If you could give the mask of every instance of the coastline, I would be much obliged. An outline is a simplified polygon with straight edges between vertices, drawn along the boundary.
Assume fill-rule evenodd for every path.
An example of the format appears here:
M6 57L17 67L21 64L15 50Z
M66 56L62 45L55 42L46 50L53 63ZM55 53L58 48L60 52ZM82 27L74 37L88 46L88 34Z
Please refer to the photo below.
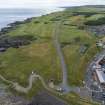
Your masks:
M66 8L56 7L56 8L51 8L51 9L50 8L47 9L47 8L41 9L39 8L39 9L30 9L30 10L39 10L40 11L40 10L43 10L42 13L41 12L39 14L37 13L37 14L33 14L34 13L30 14L30 16L25 17L20 19L18 19L8 22L2 26L0 26L0 31L5 28L11 27L11 24L17 23L16 22L20 22L20 23L26 22L27 20L30 20L34 18L37 18L46 15L57 12L64 11ZM24 10L27 10L27 9L24 9ZM18 10L17 8L16 10ZM31 16L31 15L33 15ZM20 9L21 10L21 9ZM21 15L21 14L20 14ZM27 14L28 15L28 14ZM21 16L20 16L21 17Z
M10 92L8 94L8 92L5 91L7 90L9 89L6 89L9 88L5 85L7 87L5 90L4 88L5 92L6 92L5 94L7 95L2 95L0 98L1 100L2 98L2 102L0 99L0 103L1 101L3 104L4 105L8 105L6 104L5 103L6 102L7 102L12 105L13 100L15 103L15 105L27 105L32 101L30 100L31 101L26 100L22 97L20 96L16 96ZM7 32L12 30L12 29L16 28L17 25L24 24L31 21L33 18L37 18L43 16L43 15L47 15L53 13L58 12L60 11L54 11L56 12L52 12L45 14L44 14L40 16L33 17L25 19L26 20L18 21L18 20L11 23L7 24L7 26L2 28L1 29L0 33L1 37L6 35L4 34L7 33ZM19 100L21 104L18 104ZM63 12L65 9L62 9ZM3 91L1 90L0 89L1 92L0 93ZM3 101L4 100L6 101Z
M1 74L1 80L3 79L4 82L1 82L8 88L2 88L7 92L5 97L4 95L0 98L2 102L2 100L8 101L6 102L10 104L3 104L4 105L37 105L33 103L38 103L42 102L43 105L43 100L47 101L48 100L49 101L52 97L50 99L50 92L46 93L45 94L45 90L50 90L43 85L43 81L49 85L50 82L55 84L59 84L61 82L61 78L63 81L63 85L60 85L61 88L52 86L50 87L58 90L56 91L62 91L60 92L67 90L67 94L61 94L61 102L63 99L69 103L74 104L78 104L82 102L82 98L88 98L87 92L88 92L87 88L83 87L80 87L85 83L82 83L84 79L83 77L84 75L85 69L87 67L87 63L85 62L90 62L90 60L93 56L99 49L97 49L94 45L97 40L92 36L83 30L78 29L78 25L77 24L80 19L81 19L83 23L82 16L78 21L78 19L73 22L77 22L75 26L75 30L72 24L66 24L64 23L71 22L74 18L69 21L68 20L73 16L67 12L69 14L65 14L66 10L63 12L54 12L44 15L40 15L42 16L28 18L22 21L15 21L8 24L7 27L2 28L0 40L0 48L5 48L4 45L5 45L7 50L7 48L14 48L9 52L8 50L5 55L1 53L0 60L2 64L3 61L3 63L0 74ZM41 86L39 82L38 86L36 86L37 82L33 87L32 91L26 92L25 91L26 95L24 97L24 91L22 95L21 92L25 90L29 90L32 85L33 81L32 83L33 78L27 80L31 81L28 86L26 82L29 74L34 74L34 72L38 74L41 74L45 79L42 80L42 84ZM49 46L53 39L57 51L58 51L57 54L53 53L53 49L52 42L50 47ZM32 45L27 48L23 48L26 46L22 43L27 41L30 42L32 41ZM12 84L17 83L14 85L6 85L4 81L11 82L10 80L13 80ZM62 65L57 64L57 68L56 66L56 62L58 57L59 57ZM56 99L56 94L54 94L53 102L51 101L50 100L51 104L56 101L55 97ZM59 73L59 67L61 69L62 67L63 80L61 77L61 71ZM71 71L77 70L75 69L79 67L78 71L72 74ZM68 70L69 72L69 68L70 66L70 73L68 72L70 78L67 78L67 72ZM51 66L54 61L54 67L53 65L51 69L52 70L48 70ZM66 105L68 104L63 104L59 102L57 105ZM89 100L89 105L92 105L93 102ZM61 41L57 41L60 39L58 35L61 35ZM69 89L68 85L73 86L71 89ZM33 43L34 41L33 40L36 40L39 39L36 43ZM51 39L53 35L55 38L50 40L50 36L51 37ZM61 50L65 47L68 49ZM84 50L84 46L87 49L89 50ZM77 66L83 64L85 66ZM78 78L76 79L73 77L77 76ZM53 72L50 71L55 69L55 71ZM85 104L88 100L82 104L81 105ZM50 63L49 57L52 61ZM16 87L16 88L18 90L12 89ZM2 92L1 88L0 90L0 94ZM38 75L38 80L40 80L39 76ZM86 97L85 95L84 88L86 93ZM13 49L15 52L11 52ZM51 54L47 54L50 52L51 50ZM81 57L87 59L81 59ZM56 74L60 75L56 77ZM73 91L69 93L69 90ZM44 55L41 56L42 52ZM65 30L65 26L66 28L68 30ZM65 33L60 33L61 31ZM66 47L66 45L71 47ZM73 58L71 57L77 57L75 58L71 59ZM12 66L16 66L14 67L12 69ZM45 71L43 69L43 68L47 70ZM1 85L0 83L0 89L1 87L2 83ZM73 36L76 34L76 37ZM33 45L37 45L38 46L33 46ZM18 47L24 46L21 48ZM66 59L67 58L68 58L66 63ZM66 64L67 64L68 67L66 67ZM82 71L84 71L83 73L81 74ZM85 20L85 16L84 14L84 18ZM41 43L41 47L39 46ZM63 45L63 47L61 46L59 45ZM64 50L64 54L63 56L63 52ZM19 94L17 93L15 92L19 92ZM59 95L57 95L57 97L59 97ZM2 97L4 97L4 99L2 99ZM2 77L3 75L5 78ZM74 87L79 86L76 88ZM20 50L17 50L19 48ZM61 22L62 24L59 23ZM84 40L87 39L89 40ZM47 46L46 44L47 41ZM73 49L76 48L78 49ZM36 67L39 66L38 68ZM44 95L43 93L44 90ZM10 94L7 93L9 92ZM72 96L73 93L73 98ZM44 98L46 97L47 99ZM22 103L17 103L20 102Z

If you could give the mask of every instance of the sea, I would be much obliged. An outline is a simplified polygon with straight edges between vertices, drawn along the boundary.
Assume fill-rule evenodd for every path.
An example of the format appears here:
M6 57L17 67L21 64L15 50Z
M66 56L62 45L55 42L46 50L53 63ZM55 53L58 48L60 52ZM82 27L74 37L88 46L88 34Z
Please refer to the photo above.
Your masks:
M12 23L16 21L22 21L28 18L42 16L40 15L45 15L50 13L65 10L62 8L44 8L42 9L43 8L39 9L23 8L25 9L21 8L0 8L0 31L1 29L1 28L5 27L10 23Z

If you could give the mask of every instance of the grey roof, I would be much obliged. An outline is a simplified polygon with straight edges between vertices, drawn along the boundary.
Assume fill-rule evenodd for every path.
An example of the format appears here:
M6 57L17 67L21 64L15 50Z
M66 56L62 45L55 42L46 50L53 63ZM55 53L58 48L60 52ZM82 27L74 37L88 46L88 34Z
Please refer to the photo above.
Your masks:
M101 83L105 83L105 73L101 70L100 69L96 69L96 71L98 78L100 82Z

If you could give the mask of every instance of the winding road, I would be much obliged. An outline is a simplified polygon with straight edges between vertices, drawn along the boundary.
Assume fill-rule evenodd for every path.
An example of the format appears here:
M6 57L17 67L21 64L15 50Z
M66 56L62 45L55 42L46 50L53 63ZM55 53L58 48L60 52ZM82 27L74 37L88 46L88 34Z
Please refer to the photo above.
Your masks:
M35 74L31 74L29 78L28 83L29 83L27 87L22 87L24 86L19 85L19 83L10 81L6 79L1 75L0 76L1 79L5 82L9 84L12 84L13 88L17 91L23 93L28 93L31 89L33 85L33 82L35 82L35 79L39 79L46 90L47 89L49 91L56 92L54 91L48 87L44 80L41 76L34 73Z

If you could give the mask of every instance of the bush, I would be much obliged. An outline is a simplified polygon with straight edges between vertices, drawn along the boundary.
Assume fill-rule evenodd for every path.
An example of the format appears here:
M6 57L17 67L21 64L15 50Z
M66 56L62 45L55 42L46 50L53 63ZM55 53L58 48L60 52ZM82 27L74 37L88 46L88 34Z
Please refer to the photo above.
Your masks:
M100 14L96 12L73 12L73 16L84 15L85 17L89 17L96 14Z
M31 43L31 41L35 40L38 38L34 38L34 37L30 35L25 35L27 36L23 35L25 36L17 36L11 37L9 36L5 38L1 38L0 41L0 47L6 48L13 47L18 48L18 47L23 45L27 45Z
M79 37L75 37L74 40L76 42L80 42L81 40L81 38Z
M55 18L50 19L50 21L60 21L61 19L61 17L59 16L57 17L53 17Z
M44 22L44 24L48 24L50 22Z
M78 25L78 29L83 30L85 29L85 26L84 25L80 25L79 27Z
M41 23L38 21L33 22L36 24L37 23Z
M103 18L100 18L96 20L90 20L85 22L84 24L87 25L94 26L98 25L102 25L105 24L105 17L101 17Z

